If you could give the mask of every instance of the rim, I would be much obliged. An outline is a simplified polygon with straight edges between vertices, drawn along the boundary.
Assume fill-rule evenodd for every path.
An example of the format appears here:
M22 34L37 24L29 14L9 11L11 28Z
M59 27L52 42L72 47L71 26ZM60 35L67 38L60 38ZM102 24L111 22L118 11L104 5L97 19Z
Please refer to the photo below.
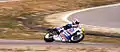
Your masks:
M73 41L76 41L82 38L84 36L80 33L77 33L77 35L71 37L72 42Z
M45 35L45 38L52 38L52 34L51 36L49 33Z

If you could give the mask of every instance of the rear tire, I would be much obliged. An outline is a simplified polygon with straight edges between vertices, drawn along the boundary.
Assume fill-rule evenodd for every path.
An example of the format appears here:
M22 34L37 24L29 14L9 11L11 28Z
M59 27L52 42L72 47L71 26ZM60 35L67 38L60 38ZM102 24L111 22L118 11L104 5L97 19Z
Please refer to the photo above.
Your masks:
M44 41L47 42L53 42L54 41L53 36L51 33L47 33L44 37Z
M83 40L84 38L84 34L79 32L79 31L75 33L71 38L71 43L77 43Z

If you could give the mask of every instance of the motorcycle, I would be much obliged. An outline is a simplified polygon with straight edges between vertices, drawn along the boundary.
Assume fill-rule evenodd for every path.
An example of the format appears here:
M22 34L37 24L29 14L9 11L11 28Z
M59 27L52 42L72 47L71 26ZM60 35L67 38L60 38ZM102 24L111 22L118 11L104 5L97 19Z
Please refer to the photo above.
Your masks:
M60 30L63 28L57 28L57 31L52 29L48 29L47 31L48 31L46 35L44 37L44 41L47 42L51 42L55 41L66 42L73 43L77 43L83 40L85 35L83 26L82 28L76 27L77 28L72 28L65 30ZM60 31L60 32L59 33L59 31Z

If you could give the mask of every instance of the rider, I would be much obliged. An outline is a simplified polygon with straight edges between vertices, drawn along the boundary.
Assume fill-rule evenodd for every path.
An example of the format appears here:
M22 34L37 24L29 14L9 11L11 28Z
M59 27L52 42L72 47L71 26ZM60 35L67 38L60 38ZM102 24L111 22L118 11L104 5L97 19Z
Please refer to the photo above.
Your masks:
M66 26L60 27L58 29L58 27L53 30L57 31L58 34L64 30L65 30L75 27L75 28L79 27L80 22L77 20L73 21L71 21L73 22L65 25Z
M80 26L79 25L80 22L76 20L77 21L72 21L72 23L66 24L66 25L62 27L58 27L54 29L57 33L56 35L61 35L59 34L65 30L72 28L76 28ZM67 40L63 38L62 41L66 41ZM67 41L69 41L68 39ZM64 33L64 35L65 35L65 34Z
M63 25L64 30L66 30L73 27L79 27L79 23L81 22L78 21L73 21L73 22L64 26Z

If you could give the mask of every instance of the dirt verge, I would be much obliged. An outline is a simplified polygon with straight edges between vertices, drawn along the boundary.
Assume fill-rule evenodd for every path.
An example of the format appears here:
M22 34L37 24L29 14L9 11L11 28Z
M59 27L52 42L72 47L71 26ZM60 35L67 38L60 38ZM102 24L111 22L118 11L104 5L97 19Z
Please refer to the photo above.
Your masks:
M78 46L80 45L75 46L73 45L69 46L57 45L58 46L50 45L17 45L17 47L14 45L0 45L0 51L3 52L9 52L7 51L12 52L62 52L60 51L65 52L119 52L120 50L120 48L118 47L109 47L111 46L106 47L92 46Z

